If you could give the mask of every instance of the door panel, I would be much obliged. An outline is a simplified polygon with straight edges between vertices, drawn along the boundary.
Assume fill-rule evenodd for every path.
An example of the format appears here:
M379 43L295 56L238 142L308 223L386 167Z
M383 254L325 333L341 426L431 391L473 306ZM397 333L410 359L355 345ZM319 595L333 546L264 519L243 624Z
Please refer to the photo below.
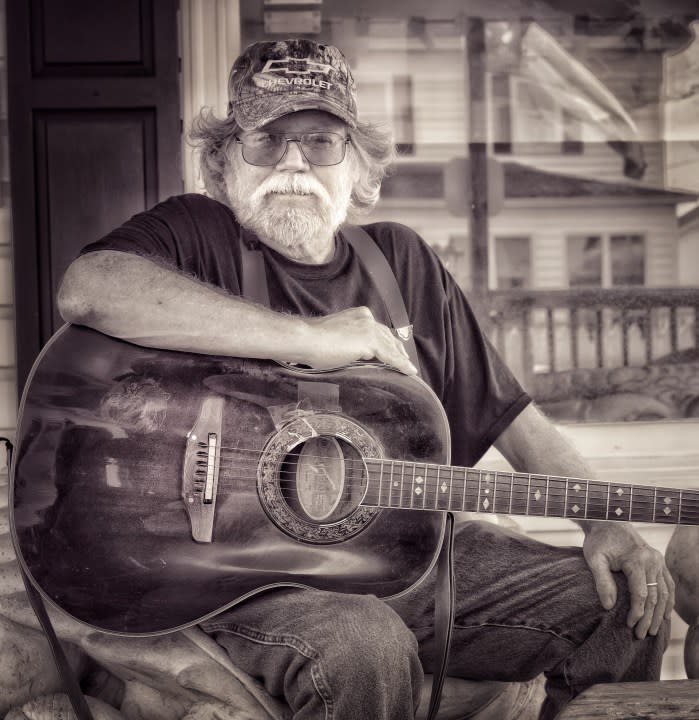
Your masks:
M55 294L63 273L80 248L157 201L182 191L177 0L129 0L105 4L84 0L67 0L59 4L36 0L7 0L9 109L17 327L18 384L20 388L40 348L62 322L54 307Z

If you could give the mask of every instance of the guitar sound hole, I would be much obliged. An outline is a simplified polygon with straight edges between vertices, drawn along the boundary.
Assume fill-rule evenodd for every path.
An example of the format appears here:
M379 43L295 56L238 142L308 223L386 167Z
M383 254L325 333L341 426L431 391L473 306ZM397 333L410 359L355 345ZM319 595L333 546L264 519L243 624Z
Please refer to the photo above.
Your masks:
M306 522L325 525L341 522L357 509L366 492L366 480L365 467L360 455L352 445L344 440L330 435L323 435L310 438L296 447L285 458L281 466L279 480L282 496L291 511L300 519Z
M367 471L364 459L382 457L382 449L378 441L361 426L350 418L334 413L317 413L296 418L279 429L269 440L262 453L258 466L257 487L261 505L272 521L279 529L301 542L320 544L343 542L363 532L382 512L379 507L362 505L367 489Z

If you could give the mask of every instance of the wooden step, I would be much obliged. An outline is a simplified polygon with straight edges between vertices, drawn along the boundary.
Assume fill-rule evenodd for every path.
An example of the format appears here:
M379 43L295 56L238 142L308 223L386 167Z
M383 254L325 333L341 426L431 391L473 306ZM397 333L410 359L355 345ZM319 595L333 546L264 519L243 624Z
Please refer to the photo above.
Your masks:
M581 694L557 716L557 720L614 720L650 718L654 720L699 720L699 680L675 680L673 681L624 683L595 685Z

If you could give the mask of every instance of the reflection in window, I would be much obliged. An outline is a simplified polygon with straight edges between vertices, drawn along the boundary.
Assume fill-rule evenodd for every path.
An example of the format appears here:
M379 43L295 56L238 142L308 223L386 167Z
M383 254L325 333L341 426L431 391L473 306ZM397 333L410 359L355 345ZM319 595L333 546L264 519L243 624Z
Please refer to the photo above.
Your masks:
M567 258L569 287L591 286L600 287L602 283L602 263L601 240L600 236L568 236L567 241Z
M643 285L645 280L645 244L643 236L636 234L628 235L611 235L610 241L612 285Z
M414 153L414 127L413 104L413 87L411 75L398 75L393 77L392 89L393 93L393 127L398 150L400 153L410 154Z
M502 73L492 75L492 101L493 107L492 111L493 123L493 152L498 153L512 153L512 140L511 136L512 126L512 121L510 101L510 86L509 75Z
M495 237L495 246L496 288L502 289L530 288L531 280L531 262L530 237Z

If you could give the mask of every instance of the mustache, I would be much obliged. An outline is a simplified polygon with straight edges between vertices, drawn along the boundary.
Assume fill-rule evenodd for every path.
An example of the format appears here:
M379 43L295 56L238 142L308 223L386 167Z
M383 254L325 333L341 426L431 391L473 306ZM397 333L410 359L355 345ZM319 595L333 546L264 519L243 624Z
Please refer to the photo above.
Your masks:
M267 195L272 194L314 195L327 203L331 203L331 199L327 191L323 185L313 177L299 174L293 175L274 175L266 178L254 192L251 198L252 202L260 200Z

